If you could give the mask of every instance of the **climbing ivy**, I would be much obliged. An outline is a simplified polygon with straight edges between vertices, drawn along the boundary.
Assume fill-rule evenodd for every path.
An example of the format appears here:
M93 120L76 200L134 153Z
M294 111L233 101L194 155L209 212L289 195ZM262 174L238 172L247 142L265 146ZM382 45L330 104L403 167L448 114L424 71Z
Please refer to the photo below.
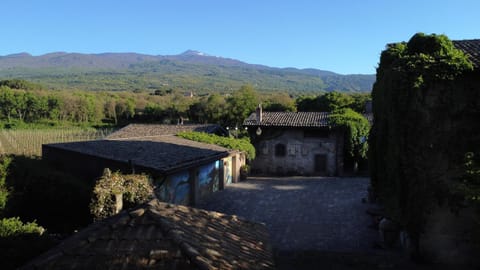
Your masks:
M444 203L449 197L449 187L457 170L463 164L463 155L469 146L480 146L479 138L471 135L480 132L479 116L480 98L477 88L479 83L472 71L473 65L462 51L456 49L451 41L443 35L417 33L407 42L388 45L386 50L382 52L374 86L372 91L374 122L369 139L369 157L372 187L390 216L401 224L417 243L425 224L428 213L438 203Z
M117 208L115 196L117 195L121 195L125 203L130 204L138 204L146 202L153 197L153 187L148 176L143 174L131 174L125 175L118 172L113 173L107 168L106 168L101 178L97 182L94 188L92 200L90 204L90 211L96 221L113 215L117 213Z
M360 159L366 158L368 148L368 144L366 140L368 136L370 128L370 125L367 119L362 115L348 108L343 109L339 109L332 112L329 116L329 122L331 125L343 128L345 131L345 151L349 157L354 159L357 163Z
M465 153L464 173L461 177L459 182L457 186L456 185L457 190L461 195L463 200L475 206L480 211L480 157L472 152Z

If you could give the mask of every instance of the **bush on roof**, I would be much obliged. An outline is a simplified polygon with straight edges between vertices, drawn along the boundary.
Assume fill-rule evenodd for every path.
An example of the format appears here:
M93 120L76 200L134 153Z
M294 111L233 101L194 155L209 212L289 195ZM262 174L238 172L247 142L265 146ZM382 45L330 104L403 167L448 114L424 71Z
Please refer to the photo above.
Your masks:
M253 160L255 157L255 148L250 142L248 138L243 138L239 139L230 137L222 137L217 135L204 133L200 132L182 132L176 135L185 139L217 145L230 149L245 152L248 160Z

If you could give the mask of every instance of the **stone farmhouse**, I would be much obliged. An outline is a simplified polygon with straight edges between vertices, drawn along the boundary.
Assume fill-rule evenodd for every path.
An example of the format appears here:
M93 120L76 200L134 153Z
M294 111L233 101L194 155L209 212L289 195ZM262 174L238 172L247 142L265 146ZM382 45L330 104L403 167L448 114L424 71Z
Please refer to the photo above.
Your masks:
M184 206L162 203L155 199L146 204L129 210L123 211L112 217L97 222L82 230L19 269L166 269L170 270L207 269L274 269L272 249L269 244L268 233L265 225L244 220L238 217Z
M174 135L184 131L195 131L220 134L227 132L217 125L150 125L132 124L112 134L103 140L87 141L42 145L43 158L62 170L67 170L83 177L92 183L100 176L105 168L126 173L147 173L153 176L157 199L167 202L186 205L195 205L197 201L211 193L224 188L224 186L239 180L240 170L241 165L245 164L245 155L240 152L224 148L216 145L201 143L180 138Z
M252 172L260 174L289 175L316 175L325 176L342 175L344 167L343 162L344 136L341 129L333 128L328 124L328 112L263 112L260 105L258 109L246 119L243 124L248 130L253 143L256 149L256 158L251 166Z

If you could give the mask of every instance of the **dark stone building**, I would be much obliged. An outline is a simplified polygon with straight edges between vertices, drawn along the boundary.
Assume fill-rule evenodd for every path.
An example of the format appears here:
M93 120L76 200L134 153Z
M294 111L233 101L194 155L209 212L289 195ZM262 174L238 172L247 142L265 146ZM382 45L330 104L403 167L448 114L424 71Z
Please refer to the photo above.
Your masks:
M480 259L478 255L480 251L480 241L478 235L478 211L471 207L462 210L455 214L447 204L433 209L428 219L427 226L421 240L420 245L430 259L438 262L466 264L475 265L477 269L480 265ZM450 127L446 133L439 136L445 137L454 134L452 144L457 151L465 152L474 149L479 149L480 138L477 133L467 132L471 130L479 130L480 126L480 39L473 40L454 40L453 43L455 47L465 53L473 64L474 70L465 75L454 83L461 85L464 90L476 94L476 98L468 100L457 99L458 104L452 104L451 106L459 105L472 108L477 108L474 114L470 108L468 114L463 111L458 115L441 118L441 125L448 123ZM440 165L435 172L440 178L451 177L458 174L458 169L450 165L439 169ZM443 154L430 157L439 164L453 164L454 156L443 150ZM429 98L431 104L438 104L442 97L437 97L433 93Z
M398 68L395 64L398 58L388 59L376 82L383 86L373 90L373 108L375 120L371 133L375 138L370 145L372 173L372 185L379 191L393 213L397 213L397 218L419 227L418 221L423 222L421 232L410 235L405 225L400 234L400 244L409 251L421 252L425 259L438 263L459 264L458 269L477 269L480 265L480 247L478 223L478 210L475 206L469 205L468 201L458 189L459 183L463 182L465 172L464 163L465 153L469 152L480 153L480 87L480 39L473 40L453 40L453 45L464 53L473 64L473 69L457 74L448 69L441 70L448 79L432 77L419 89L409 86L397 87L396 82L400 82L419 71ZM448 57L442 58L423 64L422 68L427 67L428 71L438 63L450 61ZM428 47L425 59L430 59L428 53ZM387 51L393 45L388 44ZM441 71L435 71L435 77ZM410 92L399 92L405 89Z
M343 161L344 135L341 129L333 128L328 124L328 112L265 112L259 107L256 112L252 114L245 120L243 125L247 128L256 150L256 157L252 165L252 172L259 174L290 175L315 175L330 176L343 174Z

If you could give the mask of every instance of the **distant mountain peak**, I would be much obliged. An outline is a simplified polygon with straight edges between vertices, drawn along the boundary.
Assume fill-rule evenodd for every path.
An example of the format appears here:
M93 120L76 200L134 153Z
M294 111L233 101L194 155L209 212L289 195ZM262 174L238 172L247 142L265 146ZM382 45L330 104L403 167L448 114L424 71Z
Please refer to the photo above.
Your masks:
M193 50L188 50L180 54L182 56L211 56L207 54L199 51Z
M32 55L26 52L23 52L19 53L7 55L4 57L13 57L11 58L16 57L31 57Z

